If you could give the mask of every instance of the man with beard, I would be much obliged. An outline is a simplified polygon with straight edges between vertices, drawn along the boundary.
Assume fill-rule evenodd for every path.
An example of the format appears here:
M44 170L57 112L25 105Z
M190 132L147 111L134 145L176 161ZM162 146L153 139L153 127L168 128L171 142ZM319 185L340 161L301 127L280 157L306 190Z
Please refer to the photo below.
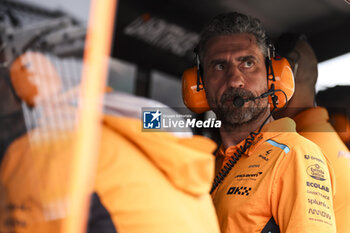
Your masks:
M334 192L333 174L325 157L318 146L296 133L294 121L289 118L284 118L274 121L270 113L270 105L267 98L268 94L266 60L268 49L265 32L259 20L239 13L227 13L215 17L202 31L198 48L198 52L206 97L210 107L222 122L220 133L222 140L222 144L216 156L218 169L211 193L218 217L222 233L240 232L336 232L336 228L332 200Z

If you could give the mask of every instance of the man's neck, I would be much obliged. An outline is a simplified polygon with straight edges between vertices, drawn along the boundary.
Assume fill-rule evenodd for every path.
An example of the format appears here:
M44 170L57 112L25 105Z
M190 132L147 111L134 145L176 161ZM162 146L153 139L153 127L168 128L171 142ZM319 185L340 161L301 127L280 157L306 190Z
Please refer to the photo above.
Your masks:
M250 132L253 132L258 130L269 115L270 111L268 110L267 110L259 118L254 121L247 124L243 124L236 127L232 127L223 125L220 129L220 133L222 141L222 143L226 149L231 146L237 145L238 144L249 136ZM266 123L266 124L273 121L274 120L271 116L269 118Z

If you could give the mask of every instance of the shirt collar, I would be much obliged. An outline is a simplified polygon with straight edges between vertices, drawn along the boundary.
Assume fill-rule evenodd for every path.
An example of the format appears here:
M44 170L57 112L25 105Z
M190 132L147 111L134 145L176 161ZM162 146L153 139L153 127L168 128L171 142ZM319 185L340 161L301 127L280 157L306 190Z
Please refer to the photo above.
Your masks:
M286 117L276 120L275 120L267 124L262 128L261 133L258 134L253 142L252 146L248 149L244 155L248 156L253 153L256 148L262 143L269 139L271 139L281 134L281 133L290 132L296 132L296 125L294 121L290 118ZM221 145L218 151L217 155L226 156L232 156L234 152L236 152L239 147L244 145L245 141L244 139L243 141L236 145L228 147L225 151L225 149L223 145Z

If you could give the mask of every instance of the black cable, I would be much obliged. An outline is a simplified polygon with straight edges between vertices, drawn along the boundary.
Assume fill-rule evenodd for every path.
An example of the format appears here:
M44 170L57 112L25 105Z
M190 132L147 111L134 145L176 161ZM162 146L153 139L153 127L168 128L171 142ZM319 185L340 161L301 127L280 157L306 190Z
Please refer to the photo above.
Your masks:
M249 136L245 140L245 142L243 146L241 145L228 161L219 172L216 176L213 182L212 189L211 187L210 194L216 189L216 188L225 178L240 158L252 144L255 139L255 138L261 131L263 127L271 116L274 111L278 108L277 105L277 97L278 96L275 95L271 96L273 101L273 108L270 112L269 116L266 118L259 128L257 132L250 132ZM285 97L287 103L288 99L286 94L283 90L279 89L278 88L275 92L279 91L283 93ZM283 108L286 106L284 104Z

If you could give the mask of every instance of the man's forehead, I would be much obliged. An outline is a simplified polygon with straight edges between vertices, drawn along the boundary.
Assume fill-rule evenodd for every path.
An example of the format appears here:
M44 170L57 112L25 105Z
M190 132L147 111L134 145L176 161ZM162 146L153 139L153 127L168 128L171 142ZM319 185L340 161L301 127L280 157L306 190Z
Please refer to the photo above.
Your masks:
M206 47L207 49L212 46L219 43L227 44L231 44L233 46L237 45L242 46L257 45L256 39L254 35L247 33L233 33L235 34L221 35L215 36L209 39Z
M231 52L239 54L241 53L245 53L245 55L254 55L258 56L263 54L262 53L259 48L254 35L246 33L239 33L235 34L227 35L222 35L211 38L208 42L206 46L205 58L209 59L213 56L218 56L226 54Z

